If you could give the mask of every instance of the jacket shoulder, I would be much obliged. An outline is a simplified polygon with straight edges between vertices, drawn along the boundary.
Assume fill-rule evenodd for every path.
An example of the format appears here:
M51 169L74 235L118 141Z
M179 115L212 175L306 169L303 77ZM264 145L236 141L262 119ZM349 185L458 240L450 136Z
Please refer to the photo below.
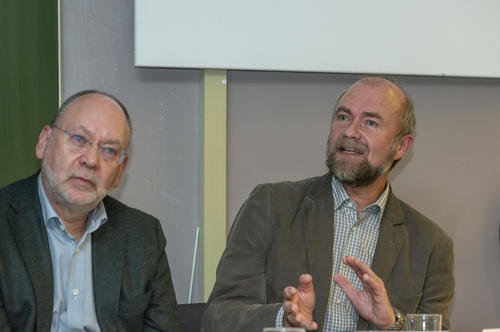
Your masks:
M444 231L440 225L423 214L405 202L398 199L405 218L406 222L411 234L420 238L425 242L429 243L451 243L452 241L448 234Z
M13 202L19 204L23 206L37 203L38 198L37 187L37 180L38 172L24 179L19 180L12 183L0 189L0 209L3 209L10 205Z
M32 192L32 190L36 188L36 184L38 173L37 173L28 177L11 183L1 188L0 189L0 198L8 197L8 195L17 195L21 193Z
M120 228L130 228L133 230L139 230L143 233L145 229L156 229L160 224L158 219L153 216L138 209L129 206L110 196L106 196L103 201L109 221L118 222Z
M229 234L230 239L235 232L242 233L242 236L246 236L248 229L260 228L261 230L266 229L273 233L275 232L277 227L283 226L295 220L295 216L306 201L314 200L327 199L332 200L331 187L331 176L327 175L318 177L314 177L296 181L287 181L281 182L260 184L255 187L241 207L235 218Z
M272 198L285 198L288 200L301 199L306 195L310 195L313 199L320 198L325 193L331 193L331 176L327 173L326 175L313 177L295 181L285 181L281 182L258 184L253 190L250 195L250 197L258 194L260 195L264 194Z

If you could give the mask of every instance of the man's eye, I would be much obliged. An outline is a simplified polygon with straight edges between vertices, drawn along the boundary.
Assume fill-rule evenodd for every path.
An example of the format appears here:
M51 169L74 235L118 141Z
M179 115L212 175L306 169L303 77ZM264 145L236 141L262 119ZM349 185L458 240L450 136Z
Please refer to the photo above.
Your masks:
M87 140L84 136L74 134L70 136L70 139L73 145L78 146L82 146L86 144Z
M372 120L368 120L367 122L368 126L376 126L378 125L377 122L376 122Z
M117 151L114 149L109 147L105 147L102 149L102 153L110 157L113 157L117 155Z
M347 116L344 114L338 114L337 116L337 120L344 121L348 120L347 119Z

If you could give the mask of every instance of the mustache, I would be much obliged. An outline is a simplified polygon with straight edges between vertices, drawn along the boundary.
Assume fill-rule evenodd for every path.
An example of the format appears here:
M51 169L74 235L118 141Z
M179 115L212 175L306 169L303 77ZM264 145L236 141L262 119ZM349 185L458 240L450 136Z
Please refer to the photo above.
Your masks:
M334 145L332 153L334 153L342 149L343 150L349 150L362 154L368 153L368 147L362 144L358 143L353 140L348 138L342 137Z

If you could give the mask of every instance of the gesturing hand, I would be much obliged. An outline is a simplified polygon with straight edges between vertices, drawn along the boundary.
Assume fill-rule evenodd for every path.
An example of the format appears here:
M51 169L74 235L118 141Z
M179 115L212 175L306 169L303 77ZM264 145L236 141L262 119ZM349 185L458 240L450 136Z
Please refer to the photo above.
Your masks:
M334 275L334 280L342 289L345 293L347 297L362 317L378 327L383 328L391 326L395 321L395 316L393 308L389 300L383 281L367 266L358 259L347 256L342 259L344 264L352 268L362 283L363 289L359 291L353 287L351 283L342 275L338 274Z
M283 325L286 327L294 326L295 327L302 327L308 330L315 330L318 328L318 324L313 321L313 313L315 305L315 295L312 280L312 276L308 274L304 274L299 277L299 288L291 287L292 286L287 287L283 290L284 300L283 306L284 312Z

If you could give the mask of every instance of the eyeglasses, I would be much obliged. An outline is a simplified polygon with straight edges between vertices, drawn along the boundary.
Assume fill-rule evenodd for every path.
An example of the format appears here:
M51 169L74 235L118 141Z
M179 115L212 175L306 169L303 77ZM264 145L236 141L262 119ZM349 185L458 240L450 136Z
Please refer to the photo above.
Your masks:
M52 124L52 127L62 131L69 136L68 137L67 144L73 151L81 153L89 151L95 143L90 141L86 136L80 134L76 134L58 127ZM98 150L101 157L107 162L113 162L117 160L119 165L123 162L126 155L128 154L123 150L120 154L120 151L108 146L103 146L97 143Z

